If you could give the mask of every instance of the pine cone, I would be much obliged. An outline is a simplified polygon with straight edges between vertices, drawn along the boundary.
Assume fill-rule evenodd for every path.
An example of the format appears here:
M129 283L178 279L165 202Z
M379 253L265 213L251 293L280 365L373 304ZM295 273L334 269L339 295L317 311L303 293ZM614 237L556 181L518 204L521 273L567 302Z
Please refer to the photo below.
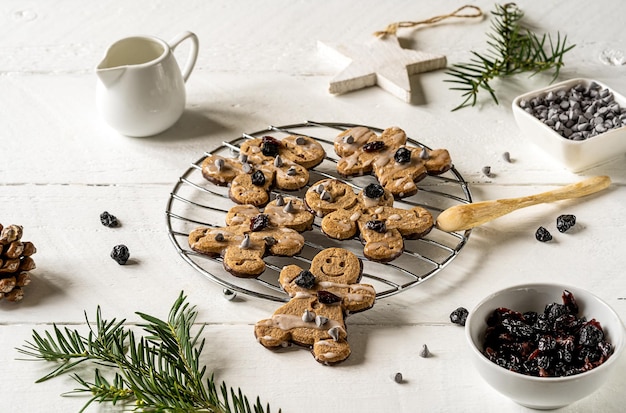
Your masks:
M21 240L23 231L23 227L16 225L11 225L5 228L0 223L0 299L5 298L10 301L20 301L23 297L23 287L30 283L30 278L29 271L35 268L35 262L31 257L36 251L35 246L30 242L24 242Z

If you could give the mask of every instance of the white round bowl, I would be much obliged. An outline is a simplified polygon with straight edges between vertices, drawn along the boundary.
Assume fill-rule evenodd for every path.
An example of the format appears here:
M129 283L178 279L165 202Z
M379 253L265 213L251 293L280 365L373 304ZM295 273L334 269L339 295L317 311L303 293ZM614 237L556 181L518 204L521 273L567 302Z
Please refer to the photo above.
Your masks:
M578 78L551 85L547 87L526 93L515 98L512 103L512 111L517 124L525 137L548 154L573 172L578 172L612 160L626 153L626 126L609 130L603 133L584 140L576 141L565 138L531 114L525 111L519 104L523 101L529 101L536 97L545 96L551 91L556 93L560 90L568 90L579 84L589 87L592 83L596 83L602 87L611 91L615 101L622 108L626 108L626 97L625 97L601 82L592 79Z
M465 330L474 364L483 379L496 390L519 404L529 408L546 410L562 407L588 396L602 386L614 371L618 360L625 347L625 336L624 325L613 309L599 298L588 291L577 287L546 283L536 283L515 286L493 293L481 301L470 313L466 321ZM504 307L518 312L535 311L541 313L547 304L555 302L562 303L563 290L571 291L579 307L579 317L585 316L588 320L595 318L602 326L606 338L613 346L614 352L604 363L591 370L580 374L564 377L536 377L510 371L489 360L482 352L483 341L488 318L497 307Z

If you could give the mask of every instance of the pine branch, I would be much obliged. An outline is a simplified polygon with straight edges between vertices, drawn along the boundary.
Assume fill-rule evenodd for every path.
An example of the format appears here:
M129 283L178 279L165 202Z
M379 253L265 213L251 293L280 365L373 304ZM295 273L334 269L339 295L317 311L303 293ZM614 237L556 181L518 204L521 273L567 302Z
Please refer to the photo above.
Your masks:
M563 55L576 45L567 45L567 36L562 39L559 32L555 43L550 35L544 35L540 37L528 30L522 30L520 23L524 13L513 3L508 3L503 6L496 5L496 9L491 13L496 17L491 26L492 32L488 33L487 48L486 53L471 52L473 56L469 63L453 64L446 73L454 78L443 81L456 84L449 89L462 91L464 99L453 111L476 104L478 93L482 90L487 91L496 104L499 104L495 91L489 83L494 79L513 75L524 72L532 72L532 75L552 69L555 71L553 81L557 78L561 67L564 65Z
M106 320L102 318L101 309L97 308L95 325L85 316L89 331L85 337L76 330L62 329L54 324L52 332L47 331L43 334L33 331L32 341L28 341L18 352L35 360L53 362L57 365L47 374L36 382L41 382L68 373L77 383L79 387L65 394L81 394L90 396L81 412L93 403L123 404L125 411L186 413L193 412L228 413L270 413L270 405L263 407L258 396L253 406L239 388L237 392L222 382L218 389L213 376L206 377L207 367L201 365L200 360L205 344L205 339L201 337L203 325L192 335L197 315L195 307L188 304L182 292L171 308L167 321L140 312L136 313L144 322L138 326L147 334L139 338L125 324L125 320ZM77 366L83 364L93 366L93 379L89 380L74 371ZM114 377L109 379L101 372L101 368L108 370Z

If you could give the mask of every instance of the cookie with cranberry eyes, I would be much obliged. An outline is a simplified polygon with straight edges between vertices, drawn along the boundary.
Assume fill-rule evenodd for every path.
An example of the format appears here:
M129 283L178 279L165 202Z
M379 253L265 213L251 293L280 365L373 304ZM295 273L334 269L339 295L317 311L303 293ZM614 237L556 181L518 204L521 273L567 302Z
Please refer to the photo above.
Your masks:
M295 265L284 266L279 277L280 284L290 297L289 301L275 311L271 318L259 321L255 326L255 336L261 345L271 349L281 348L293 343L310 349L315 359L322 364L331 365L344 361L351 353L345 321L349 314L366 310L374 305L376 294L374 289L371 285L359 283L362 273L362 263L353 253L341 248L328 248L318 253L313 259L309 268L305 269Z
M265 206L270 199L269 193L273 187L287 191L299 190L309 183L309 174L308 170L322 162L325 156L325 152L322 146L312 138L304 136L288 136L281 140L269 136L259 138L249 139L241 144L239 158L231 159L215 154L207 156L202 162L201 167L203 177L216 185L229 186L229 196L235 203Z
M395 198L402 198L415 194L418 190L416 183L428 175L439 175L449 170L452 165L448 151L444 149L431 150L426 148L419 148L406 145L407 139L405 132L397 127L391 127L384 130L380 136L366 127L355 127L342 132L335 138L334 143L335 152L340 156L337 166L338 173L344 176L357 176L371 174L375 175L382 186L393 194Z
M263 213L257 208L251 205L237 205L230 209L226 217L226 227L202 227L194 229L189 235L188 240L191 249L202 254L213 257L222 257L225 270L238 277L247 278L255 278L262 274L266 267L263 257L268 255L291 256L298 254L304 246L304 238L299 232L310 229L314 218L312 214L305 209L302 201L294 199L284 200L280 198L269 204Z
M387 262L399 257L404 250L404 239L413 239L422 237L429 233L434 224L433 217L428 210L417 206L410 209L397 208L393 206L393 196L379 184L372 183L364 188L359 194L355 194L352 188L347 184L337 180L324 181L319 185L314 185L307 191L305 199L309 208L318 216L323 217L321 224L322 232L332 238L342 240L349 239L359 235L361 241L364 245L363 255L372 261Z

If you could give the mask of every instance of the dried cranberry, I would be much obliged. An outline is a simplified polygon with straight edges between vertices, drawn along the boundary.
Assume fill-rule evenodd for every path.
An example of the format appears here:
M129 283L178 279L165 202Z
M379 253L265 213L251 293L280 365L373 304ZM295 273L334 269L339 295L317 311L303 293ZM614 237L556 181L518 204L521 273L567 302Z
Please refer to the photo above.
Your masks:
M528 338L532 337L534 333L534 329L532 327L521 321L512 319L503 319L502 324L507 331L512 335L519 338Z
M320 303L330 305L341 301L342 299L338 296L332 293L327 291L321 290L322 291L318 291L318 300Z
M613 348L611 344L607 341L603 341L598 344L598 347L602 353L602 354L605 358L609 356L613 352Z
M552 323L559 317L563 315L568 313L568 309L565 305L557 303L551 303L545 306L544 314L549 322Z
M596 363L602 359L602 352L596 347L598 346L592 347L583 346L579 350L578 356L577 357L578 361L585 364L585 367L589 363ZM589 366L592 367L594 366Z
M316 282L315 276L309 271L308 270L304 270L299 273L299 275L295 278L294 282L299 286L306 289L310 289L314 287Z
M261 149L262 153L266 156L274 157L278 155L280 146L280 141L275 138L271 136L263 136L261 144Z
M521 367L521 363L519 357L513 354L502 353L495 359L495 363L509 370L515 371L519 371Z
M116 217L106 211L104 211L104 212L100 214L100 220L102 224L103 225L107 227L117 227L119 223Z
M522 372L525 374L533 376L538 376L539 374L539 370L538 363L536 359L526 359L522 364L523 368Z
M565 348L559 348L556 353L560 361L561 361L566 364L571 363L573 359L573 355L571 351Z
M560 215L559 217L558 215L556 222L557 228L561 233L565 232L575 225L576 221L576 217L573 215Z
M372 199L377 199L383 196L384 194L384 189L380 184L372 183L365 187L364 192L365 196Z
M537 313L533 311L531 311L523 313L523 317L526 322L530 325L534 325L537 319L538 315Z
M364 152L375 152L380 151L385 148L386 145L385 145L384 141L372 141L365 144L364 144L362 148Z
M564 290L562 295L562 299L563 303L567 308L569 312L573 314L577 314L579 310L579 308L573 295L570 291L566 290Z
M265 228L269 226L269 219L268 215L264 214L259 214L257 215L251 219L250 226L250 230L254 232L263 230Z
M401 147L395 152L394 156L394 160L399 163L406 163L410 162L411 158L411 151L405 147Z
M583 323L576 315L572 314L565 314L557 318L556 318L553 324L553 330L559 333L566 334L574 333L580 330Z
M257 170L252 174L251 179L252 184L256 186L264 186L266 182L265 176L261 170Z
M546 332L550 331L552 327L552 323L550 323L545 315L546 314L539 314L533 324L533 328L539 332Z
M544 335L539 338L537 346L538 350L543 351L550 351L555 349L557 345L557 342L555 338L550 335Z
M367 221L365 225L366 229L372 230L379 233L383 233L386 232L386 226L384 221L380 220L369 220L371 221Z
M567 351L571 352L574 350L575 346L575 337L572 335L568 335L570 336L566 336L556 337L556 340L559 347Z
M542 226L540 226L537 230L535 234L536 239L541 242L546 242L552 240L552 236L548 230Z
M130 256L129 251L129 250L126 245L121 244L113 247L112 251L110 255L118 264L123 265L127 262Z
M467 309L463 307L459 307L450 314L450 320L452 323L464 326L469 313Z
M599 324L595 320L591 320L584 324L579 333L579 338L578 343L583 346L590 347L597 346L604 338L604 334Z

